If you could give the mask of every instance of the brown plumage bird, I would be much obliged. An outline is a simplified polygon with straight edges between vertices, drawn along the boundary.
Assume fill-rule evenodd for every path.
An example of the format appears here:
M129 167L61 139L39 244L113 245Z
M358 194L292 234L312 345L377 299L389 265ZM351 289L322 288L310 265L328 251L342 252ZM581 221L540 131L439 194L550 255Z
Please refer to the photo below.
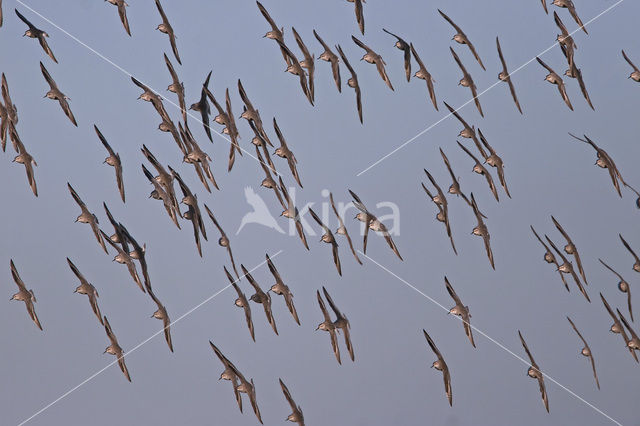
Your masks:
M33 304L37 301L33 290L27 290L26 286L19 275L17 270L14 264L13 260L10 260L10 266L12 277L14 281L18 287L19 291L12 296L10 300L15 300L24 302L28 313L30 317L40 330L43 330L42 326L38 318Z

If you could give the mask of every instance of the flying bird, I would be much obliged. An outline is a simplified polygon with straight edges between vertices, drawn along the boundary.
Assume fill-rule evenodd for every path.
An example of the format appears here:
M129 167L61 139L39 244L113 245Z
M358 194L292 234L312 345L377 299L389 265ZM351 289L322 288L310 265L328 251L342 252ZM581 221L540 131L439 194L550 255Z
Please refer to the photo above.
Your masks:
M572 68L567 70L564 74L570 77L576 78L579 84L583 96L592 110L595 110L586 87L581 69L578 68L574 61Z
M148 271L148 265L146 261L146 244L142 246L137 242L129 232L126 227L120 223L119 225L121 233L124 237L127 244L131 244L132 250L128 252L131 259L136 260L140 263L143 275L145 288L151 293L153 292L152 290L150 278ZM122 242L123 249L125 246ZM111 220L111 217L108 218ZM109 214L110 217L110 211Z
M256 3L260 11L263 16L267 21L272 29L266 33L263 37L274 40L280 45L281 51L283 57L288 65L290 64L290 59L286 51L282 47L284 44L284 27L278 27L277 25L268 12L260 2L256 0Z
M437 10L440 14L457 32L452 39L458 43L467 45L477 61L479 63L483 70L486 70L473 44L459 26L454 23L450 18L439 9Z
M12 101L10 94L8 85L5 74L2 72L1 83L1 88L2 96L4 103L4 108L6 109L7 117L10 123L12 123L15 127L18 123L17 107Z
M567 315L567 318L575 332L582 341L584 345L581 351L582 355L589 358L592 367L594 378L596 382L597 388L600 389L600 387L595 365L595 361L590 347L587 342L582 335L578 330L573 321Z
M435 219L444 224L454 252L457 256L457 250L452 235L448 210L448 203L445 196L440 187L430 173L425 168L424 171L427 175L433 186L436 188L437 194L435 195L431 193L424 183L421 184L428 197L431 199L438 209L438 212Z
M228 237L216 219L212 212L206 204L204 204L205 209L207 212L210 218L218 230L221 236L218 240L218 244L222 247L226 247L230 258L231 264L232 262L232 267L237 277L239 277L238 271L237 271L232 251L230 246L230 242Z
M508 70L507 65L502 52L500 43L498 37L496 37L497 48L500 60L503 68L502 69L498 76L499 80L503 81L508 83L510 90L512 96L518 110L522 115L523 113L521 107L516 94L515 87L511 78L511 76Z
M106 316L104 316L103 320L106 333L111 343L105 350L104 353L108 353L117 357L117 361L120 368L123 373L129 382L131 382L130 374L125 363L124 352L122 348L121 348L115 335L113 332L111 327Z
M323 234L320 241L332 245L332 249L333 259L337 270L339 275L342 276L340 257L339 259L338 245L333 234L328 226L326 226L315 212L309 207L309 212L318 225L321 226L323 230Z
M162 130L166 123L171 123L171 119L168 114L162 102L162 98L149 87L135 78L136 77L131 77L132 82L141 89L143 90L143 93L137 98L151 103L159 114L163 121L159 128Z
M81 209L81 214L76 218L75 222L85 223L90 225L96 239L99 243L105 252L108 253L103 239L102 239L98 225L99 223L96 215L90 212L86 205L79 196L71 185L67 182L68 189L75 202L76 202Z
M632 73L628 77L636 82L640 82L640 71L629 58L624 51L625 50L622 50L622 54L624 58L633 69Z
M618 316L614 313L612 309L602 294L601 292L600 295L601 299L607 311L612 318L614 322L610 327L610 331L615 334L620 334L624 341L625 345L637 363L640 362L634 350L628 346L630 340L625 331L625 329Z
M545 249L545 253L543 258L547 263L556 265L556 269L559 274L564 285L567 291L570 292L570 289L564 277L564 274L560 270L561 263L560 265L553 253L549 247L541 238L534 228L530 225L532 231L540 243Z
M351 360L354 361L354 350L350 335L350 323L346 316L340 311L332 299L330 295L323 285L323 291L324 295L328 302L331 308L334 312L336 316L336 321L333 322L333 326L338 333L342 331L344 335L345 344L350 355Z
M38 318L33 304L37 301L33 290L27 290L26 286L19 275L14 263L13 260L10 260L10 266L12 277L14 281L18 287L19 292L12 296L10 300L15 300L24 302L28 313L30 317L40 330L43 330L42 326Z
M416 51L412 43L410 43L410 49L415 59L418 63L419 67L414 76L415 77L420 79L425 80L429 93L430 98L433 104L435 109L438 110L437 102L435 93L434 84L434 80Z
M307 70L308 77L308 81L309 93L311 98L312 104L314 101L314 83L315 63L314 65L315 57L309 51L307 47L304 43L302 39L296 30L292 26L292 31L294 35L296 42L304 56L304 60L300 61L300 66Z
M335 205L332 193L329 193L330 200L332 208L339 222L339 227L335 233L339 235L344 235L346 238L350 247L352 253L359 264L362 265L362 262L358 256L354 248L352 240L348 232L343 220L338 211Z
M450 175L452 180L452 184L448 187L448 193L451 194L462 197L465 202L470 206L472 206L472 204L468 197L462 192L459 180L461 179L456 176L452 168L449 160L444 151L440 147L440 152L446 167Z
M203 84L201 92L201 96L198 102L192 104L189 109L195 111L200 112L203 125L206 134L210 141L213 142L211 134L210 124L209 117L211 111L210 106L207 100L207 96L206 91L208 87L212 71L210 71L207 76Z
M586 28L582 22L576 11L574 4L572 0L552 0L552 4L558 7L568 9L568 10L572 17L575 21L586 34L588 34Z
M499 197L496 186L490 173L489 172L475 155L459 142L457 142L461 149L475 161L475 166L474 164L472 171L483 176L484 176L490 189L494 196L497 202L499 201Z
M195 240L199 255L202 257L200 233L206 241L207 239L206 231L196 196L191 191L178 173L169 166L170 171L172 172L173 176L178 182L183 194L183 198L180 203L187 205L188 209L184 214L184 218L191 221L193 226Z
M255 303L262 304L267 320L271 326L276 335L278 335L277 327L273 316L271 304L271 298L269 294L264 292L246 268L241 264L241 268L243 272L243 275L249 282L255 290L255 292L251 297L250 295L250 300L254 301Z
M502 159L495 150L488 142L479 128L478 131L479 136L482 143L489 152L489 155L485 159L485 163L492 167L496 168L498 176L500 183L508 197L511 198L504 174L504 163Z
M294 177L299 186L302 188L301 180L296 166L297 160L295 156L288 146L288 145L278 125L275 116L273 119L273 126L279 141L280 141L280 146L275 150L274 154L281 158L286 159L293 177Z
M628 186L624 180L614 161L605 150L599 147L595 142L585 135L584 134L584 139L579 138L569 132L569 135L579 141L590 144L596 151L597 155L597 160L595 164L599 167L607 169L615 189L619 196L622 197L620 186L620 181L623 185Z
M329 314L323 299L318 289L317 292L317 299L321 310L323 315L324 321L317 326L316 331L319 330L327 331L329 333L331 342L332 349L337 360L340 365L341 363L340 351L337 339L336 327Z
M275 280L275 283L271 286L269 291L271 291L276 294L283 296L288 309L294 319L299 326L300 322L297 311L293 302L293 294L288 286L284 282L279 272L276 268L268 254L265 255L268 267L271 273Z
M239 308L243 308L245 315L245 319L251 336L253 341L255 342L254 326L252 319L251 309L250 305L246 296L242 291L237 284L237 280L231 275L225 265L224 270L226 275L231 284L234 288L238 296L233 303Z
M57 100L65 114L73 124L77 127L77 123L68 103L67 100L71 100L65 94L60 91L56 83L42 63L40 61L40 68L43 75L50 87L50 90L46 93L45 97L50 99Z
M72 271L76 276L80 282L80 285L73 292L84 295L87 295L93 312L98 319L101 324L104 325L104 322L98 304L97 299L99 295L96 289L84 276L78 269L74 263L67 257L67 261L69 266Z
M619 280L617 287L622 292L627 294L627 300L628 310L631 320L634 321L631 300L630 285L620 274L607 264L603 260L599 259L600 263L604 266L611 272L616 275Z
M103 162L115 168L117 186L119 190L122 201L125 202L125 190L123 180L123 173L121 160L119 154L114 151L109 144L106 139L96 125L94 123L94 129L101 142L107 151L108 151L109 155Z
M635 262L634 263L632 269L635 271L640 273L640 258L634 251L628 243L622 236L623 235L619 234L619 237L622 242L624 246L630 253L633 257Z
M585 284L588 285L588 284L580 256L578 251L575 245L572 240L568 234L559 223L552 215L551 217L554 224L558 230L564 237L567 243L564 247L564 251L568 254L573 256L575 260L578 267L578 270Z
M404 67L407 80L409 83L411 76L411 53L412 55L410 44L400 37L394 34L383 28L383 31L392 36L396 38L396 43L393 45L399 50L403 51L404 63Z
M404 261L386 226L374 215L369 211L359 198L353 191L349 190L349 192L353 198L355 207L361 211L354 217L365 224L365 230L363 240L363 251L366 255L366 249L369 228L375 232L380 232L391 249L401 261Z
M365 25L363 11L363 4L366 0L348 0L346 1L354 3L356 20L359 26L359 28L363 36L365 33Z
M279 186L282 193L286 201L286 203L283 202L282 206L284 209L280 215L294 221L295 223L296 230L305 248L309 251L309 248L304 230L302 223L300 219L300 214L298 209L295 205L293 200L290 196L281 176L279 176Z
M304 94L307 98L313 107L313 99L310 92L309 87L309 83L307 79L306 73L303 68L302 63L299 62L296 56L286 45L283 41L277 40L280 46L282 51L286 54L287 59L287 67L285 71L297 76L298 76L301 88Z
M484 242L486 253L492 268L495 270L494 258L490 244L490 235L487 227L483 220L483 216L478 207L474 197L473 193L471 193L471 202L473 211L477 221L477 225L473 229L471 234L482 237Z
M239 376L239 371L231 361L210 341L209 342L211 347L214 352L223 365L225 369L220 375L219 380L226 380L230 381L232 385L235 398L237 403L239 407L240 413L243 410L242 405L242 399L238 387Z
M483 146L477 136L475 126L470 126L462 117L462 116L447 103L443 102L446 107L455 118L463 125L463 129L459 132L458 136L467 139L472 139L476 147L481 154L483 158L486 158L487 156Z
M631 337L627 343L627 347L635 353L636 350L640 350L640 337L636 333L630 326L630 325L626 319L618 309L617 310L618 315L622 322L629 332Z
M456 305L449 310L449 314L456 315L460 317L463 323L464 330L471 343L474 348L476 347L474 342L472 330L470 322L471 315L469 311L469 307L463 304L461 300L454 290L447 277L445 275L445 282L446 288L449 294L454 301Z
M450 406L452 406L452 394L451 377L449 369L441 353L428 333L423 329L424 335L430 347L434 353L437 357L437 360L433 362L431 367L443 373L443 377L445 390Z
M351 37L355 44L365 50L365 55L360 59L371 64L375 64L380 75L382 79L393 92L394 89L386 72L385 66L386 64L380 55L378 54L361 41L352 35Z
M278 380L282 389L283 393L293 412L288 416L286 420L292 422L298 423L299 426L304 426L304 418L302 410L295 402L291 396L290 391L281 379Z
M172 79L172 83L167 87L167 90L176 94L177 95L179 104L182 114L183 121L186 123L187 119L187 115L184 84L180 81L176 71L173 65L166 54L164 54L165 63L167 67Z
M171 322L169 316L165 307L157 297L151 289L149 289L149 294L154 302L156 303L157 309L152 315L152 317L163 321L163 329L166 341L169 348L171 352L173 352L173 348L171 332L170 328Z
M245 109L240 117L245 119L255 126L259 134L264 137L265 133L262 121L260 115L259 110L255 108L247 95L245 90L240 79L238 79L238 90L245 107Z
M155 0L156 6L161 16L163 22L158 25L156 29L163 33L167 34L169 37L172 50L179 64L182 65L182 63L178 51L176 43L176 37L173 29L165 13L159 0Z
M108 242L112 247L116 249L117 253L113 260L121 264L127 266L129 272L134 281L141 291L146 292L141 281L134 263L133 258L128 251L121 247L111 238L106 234L102 231L100 231L102 238Z
M142 167L143 172L154 188L149 197L162 201L167 213L178 228L181 229L177 219L180 214L178 203L175 195L175 191L173 187L173 176L167 172L148 149L147 147L143 145L142 152L156 169L160 175L154 177L148 169L143 164Z
M37 185L34 173L33 166L37 166L37 163L33 157L26 149L13 125L11 125L9 131L13 143L18 155L12 161L24 165L28 181L33 193L36 197L38 196Z
M332 70L333 77L337 88L340 93L341 91L341 82L340 69L339 65L340 59L330 48L323 40L314 29L313 31L314 35L320 44L323 46L324 50L322 54L317 58L326 62L330 62Z
M45 31L41 30L36 27L25 17L16 9L14 9L17 16L29 27L26 31L23 36L26 36L30 38L37 38L42 48L49 57L56 63L58 62L53 53L46 40L49 36Z
M463 73L463 78L459 80L459 85L464 87L468 87L471 91L475 104L481 116L484 117L484 116L477 92L477 88L471 76L467 71L460 59L454 50L450 46L450 50L456 62Z
M131 35L130 27L126 13L126 9L129 5L123 0L106 0L111 4L117 6L119 16L125 30L130 37Z
M216 189L220 189L211 170L210 162L213 160L205 151L203 151L195 139L188 126L183 127L181 122L179 124L179 129L181 137L183 141L184 151L183 162L191 164L195 167L196 173L205 188L208 192L211 192L207 179L211 182Z
M536 57L537 61L546 69L548 70L549 74L545 77L545 81L548 81L549 83L557 85L559 93L569 109L573 111L573 107L568 96L564 82L562 78L550 67L545 63L538 57Z
M542 372L537 364L534 359L520 331L518 330L519 337L522 344L530 360L531 366L528 368L527 375L532 378L537 379L542 399L547 412L549 412L549 403L545 385L544 381L544 377Z
M581 292L586 299L590 302L590 299L585 289L577 275L574 268L572 264L549 238L546 234L545 238L549 244L560 258L562 259L562 263L557 270L565 274L570 274Z
M350 72L351 76L348 80L347 85L355 90L356 98L356 104L359 117L361 123L363 123L362 107L361 90L360 86L359 86L357 74L349 62L344 53L339 45L335 46L338 51L343 62Z

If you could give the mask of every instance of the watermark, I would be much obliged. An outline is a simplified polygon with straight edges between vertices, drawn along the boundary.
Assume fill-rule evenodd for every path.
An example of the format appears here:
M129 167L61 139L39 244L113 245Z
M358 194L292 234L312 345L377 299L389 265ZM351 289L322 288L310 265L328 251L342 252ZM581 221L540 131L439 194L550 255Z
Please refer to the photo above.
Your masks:
M269 208L264 198L251 187L245 187L244 192L246 202L252 209L243 216L236 232L237 236L247 225L258 225L270 228L281 234L297 237L296 221L285 218L282 213ZM322 201L311 201L299 205L296 200L296 193L297 187L289 187L288 192L293 203L298 208L298 218L306 235L311 236L322 235L316 231L321 229L309 214L310 207L319 216L323 224L327 226L332 232L337 230L341 224L335 214L329 197L330 191L324 188L320 193ZM384 224L391 236L400 235L400 209L396 203L389 201L382 201L375 204L367 205L369 212L377 217L378 221ZM357 214L360 212L352 202L339 201L334 203L338 214L344 222L346 227L351 228L350 224L357 219ZM359 234L363 237L365 230L365 222L358 221L359 225Z

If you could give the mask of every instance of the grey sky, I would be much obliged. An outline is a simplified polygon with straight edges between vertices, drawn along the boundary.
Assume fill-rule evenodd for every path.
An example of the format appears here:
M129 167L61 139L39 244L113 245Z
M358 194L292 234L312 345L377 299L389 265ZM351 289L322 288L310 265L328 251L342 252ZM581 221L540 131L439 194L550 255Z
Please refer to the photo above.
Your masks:
M64 185L69 181L108 231L110 227L101 207L103 200L140 242L145 242L153 286L174 320L228 284L222 268L229 261L207 217L208 240L199 259L188 221L178 231L157 201L146 199L151 189L140 169L143 143L164 163L176 167L203 204L207 202L230 237L236 260L250 269L282 249L273 260L293 292L303 326L296 326L279 296L273 302L280 336L274 336L258 305L252 304L257 342L252 342L231 288L173 326L174 355L160 334L126 358L132 384L113 366L32 420L29 424L190 424L257 425L247 399L244 414L238 412L229 383L217 381L222 368L206 341L211 340L255 383L265 425L281 424L290 411L277 382L282 377L311 425L608 424L608 419L547 380L551 413L545 413L535 381L526 376L527 366L479 334L472 349L459 321L368 260L360 267L339 239L344 277L337 276L328 247L309 236L310 253L296 239L253 224L234 236L243 215L251 210L244 197L244 187L253 186L277 215L281 209L270 192L258 187L264 172L248 155L238 158L231 174L226 173L227 142L216 135L210 145L200 124L190 119L190 126L202 148L214 158L213 172L222 190L207 194L169 136L156 130L160 120L150 104L135 99L141 93L122 72L12 0L5 0L0 42L2 65L21 119L17 131L35 159L39 198L32 196L22 166L11 163L10 146L2 157L0 195L4 205L0 233L0 269L7 302L0 312L0 332L4 339L0 404L3 424L18 424L114 360L101 352L110 343L84 297L72 293L77 283L64 258L69 256L100 293L99 304L126 352L159 330L162 322L149 318L156 305L136 288L125 269L101 251L88 226L74 223L79 211ZM294 48L290 27L294 26L316 56L323 51L312 35L314 27L330 46L340 43L358 73L363 92L364 126L359 123L346 69L342 67L343 93L337 93L328 63L316 64L316 107L309 106L295 77L288 74L276 43L261 37L269 28L253 2L164 1L163 6L176 32L183 66L175 66L186 87L188 104L196 100L205 75L213 68L210 88L219 99L229 86L236 116L242 111L236 85L238 77L267 124L274 115L297 158L304 189L296 192L300 204L325 202L321 190L330 189L338 201L348 202L351 188L370 206L390 200L401 208L401 230L395 240L405 260L400 262L377 234L370 236L367 255L447 307L452 305L442 278L447 275L463 301L470 306L473 324L522 358L526 356L516 335L519 328L543 371L622 424L638 424L638 368L618 337L608 332L611 322L598 297L601 291L614 307L625 308L625 296L616 289L616 279L596 261L600 256L630 281L632 294L640 292L632 259L617 239L620 232L639 251L638 214L629 191L619 200L605 171L594 166L595 151L569 137L566 132L589 135L614 158L626 180L640 187L637 108L640 86L626 78L631 71L619 52L622 48L640 65L640 48L634 43L640 4L627 0L574 36L579 47L576 56L597 111L590 111L575 81L567 81L575 112L568 111L554 87L543 81L547 72L534 61L512 77L525 115L519 115L504 83L480 97L486 118L481 118L472 103L459 111L468 122L480 128L505 161L512 198L495 203L483 179L471 172L473 163L456 145L460 124L450 117L359 178L356 174L445 115L444 100L455 108L469 99L469 90L456 86L461 75L448 50L455 31L436 12L441 7L472 39L488 70L484 73L464 46L454 46L481 91L495 82L500 68L494 40L498 34L511 71L553 44L558 30L538 1L368 1L365 6L366 35L361 39L384 57L396 92L391 92L349 37L359 34L351 3L269 0L263 2ZM127 11L133 36L127 37L114 7L102 1L72 0L61 2L30 0L24 2L174 102L162 53L172 54L167 37L154 29L161 21L152 1L132 1ZM487 218L497 270L490 269L481 239L470 234L476 222L463 200L449 197L452 226L459 256L454 256L442 225L434 220L436 209L419 187L426 167L445 188L450 182L437 148L445 149L466 193L473 192ZM580 250L589 280L590 305L573 286L568 294L528 228L530 224L560 243L549 215L553 214L567 229ZM313 331L322 318L314 293L324 285L350 320L357 361L336 365L326 333ZM423 80L405 81L401 55L383 27L411 41L434 77L440 112L433 110ZM38 299L36 309L45 331L36 330L21 304L7 301L16 289L9 272L10 257ZM120 202L112 168L101 164L106 154L92 128L94 122L123 159L127 202ZM430 333L451 367L454 405L448 406L440 373L429 368L434 358L422 334L423 327ZM69 101L80 127L73 127L55 102L42 98L48 89L37 62L43 61ZM50 34L49 43L60 63L54 65L34 40L21 37L25 28L12 11L16 5L34 24ZM593 349L602 389L597 390L580 342L564 316L570 315ZM611 0L574 0L584 23L615 3ZM567 68L559 48L555 47L542 58L559 73ZM242 146L252 152L250 127L239 121ZM273 282L265 265L252 274L264 288ZM354 209L344 219L361 249ZM294 183L283 159L273 158L288 184ZM571 30L577 28L566 11L552 6ZM169 113L177 122L180 112L165 101ZM245 279L239 284L248 295L252 291Z

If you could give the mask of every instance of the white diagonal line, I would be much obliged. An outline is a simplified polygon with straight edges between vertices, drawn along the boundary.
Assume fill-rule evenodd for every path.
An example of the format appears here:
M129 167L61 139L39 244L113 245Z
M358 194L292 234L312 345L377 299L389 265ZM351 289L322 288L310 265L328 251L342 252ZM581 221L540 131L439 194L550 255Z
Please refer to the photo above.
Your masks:
M159 92L153 88L113 61L76 37L31 7L20 0L15 0L20 4L63 33L85 48L129 77L134 77L151 90L156 96L161 96ZM231 140L223 134L212 128L203 122L199 117L188 111L185 113L195 121L203 125L230 144L234 144ZM270 168L270 166L256 157L249 151L243 148L238 143L237 147L248 156ZM168 98L161 97L164 101L181 110L180 106ZM280 173L272 169L277 176L280 176Z
M130 355L155 337L164 332L166 328L176 324L183 319L216 297L244 277L247 274L243 274L241 277L216 292L186 312L176 319L170 322L167 326L162 328L152 335L123 354L121 358L124 358ZM87 383L118 362L120 358L119 357L81 382L64 393L59 397L39 410L29 417L21 422L18 426L24 425L66 397ZM267 261L265 260L247 272L250 273L264 265ZM283 252L283 250L279 250L275 255L269 256L273 259Z
M382 269L427 299L447 312L450 311L446 307L393 272L370 257L358 249L358 252ZM543 377L554 383L567 392L612 422L620 426L622 426L622 424L608 415L598 408L580 396L570 389L563 385L555 379L544 372L534 368L536 370L542 373ZM530 362L521 357L505 346L475 326L463 320L461 317L456 316L454 317L470 326L475 331L526 365L531 366Z
M476 96L470 99L454 110L454 112L450 112L443 117L403 143L361 171L356 176L358 177L365 173L414 141L450 117L469 104L501 83L503 82L500 80L491 85ZM555 41L552 45L545 49L529 60L508 74L508 76L512 76L536 60L536 57L543 55L555 47ZM592 23L622 3L625 0L619 0L585 23L584 27ZM579 27L568 35L571 36L582 29Z

